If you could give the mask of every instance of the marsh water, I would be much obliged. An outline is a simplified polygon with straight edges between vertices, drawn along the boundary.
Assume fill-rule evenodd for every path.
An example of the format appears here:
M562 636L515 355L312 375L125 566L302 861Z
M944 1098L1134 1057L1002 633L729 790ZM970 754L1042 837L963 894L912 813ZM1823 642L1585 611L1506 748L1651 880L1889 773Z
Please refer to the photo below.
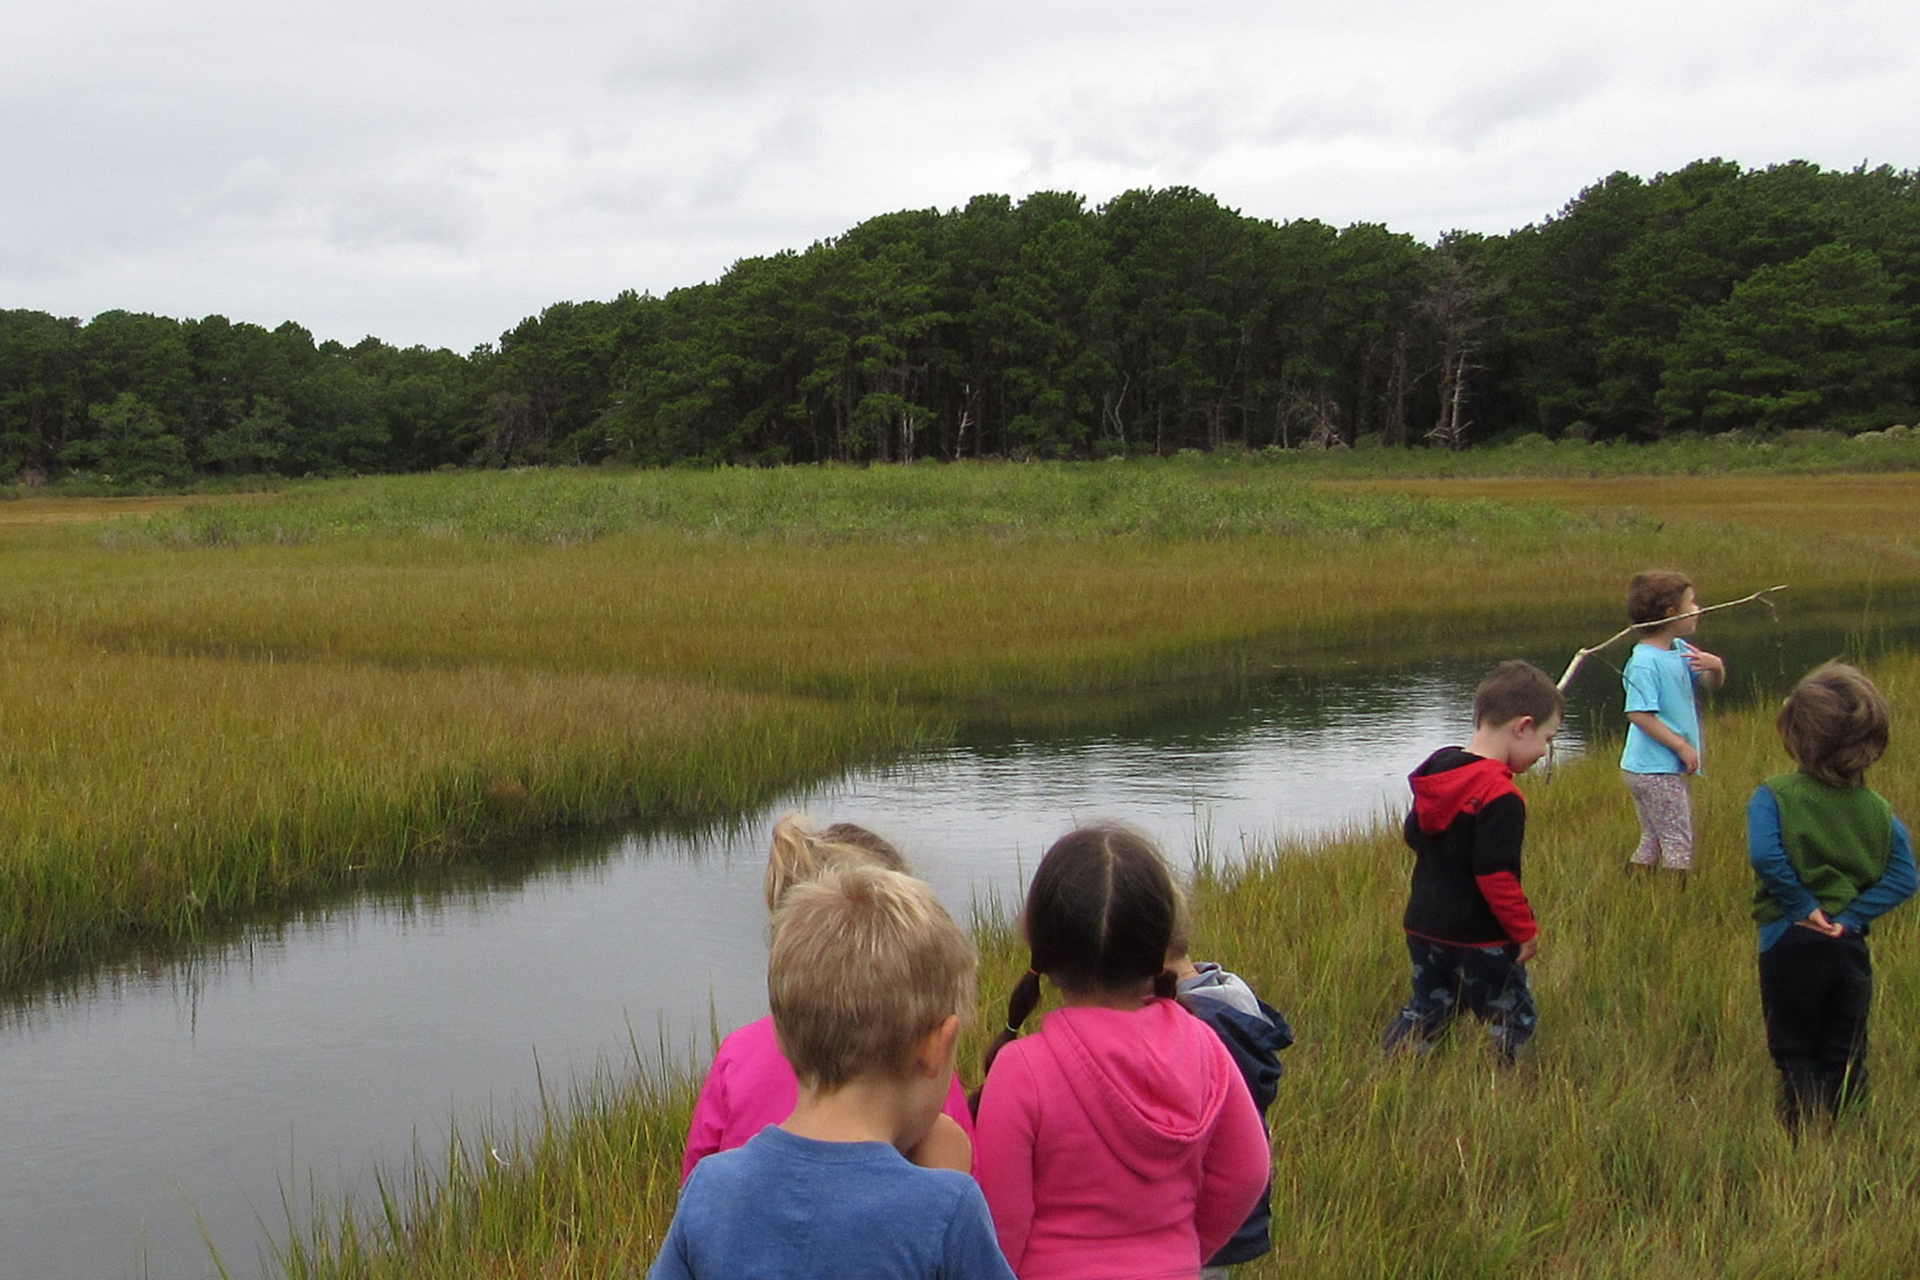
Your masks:
M703 1055L712 1035L764 1013L764 916L759 887L767 832L775 815L793 809L867 824L896 840L961 920L974 904L1014 904L1025 875L1054 837L1088 818L1120 817L1152 831L1175 861L1236 862L1282 836L1313 836L1399 811L1406 771L1434 746L1466 737L1471 689L1487 664L1440 659L1382 669L1360 654L1331 674L1276 673L1208 706L1157 710L1118 731L977 739L890 767L849 773L706 831L616 830L538 842L476 870L255 925L193 955L126 965L0 1006L0 1280L212 1276L209 1239L232 1276L274 1274L270 1248L304 1217L314 1188L331 1200L372 1194L375 1171L404 1172L417 1148L429 1168L442 1163L449 1126L526 1119L574 1078L667 1053L682 1061ZM1870 631L1841 611L1812 621L1719 615L1700 640L1728 657L1734 676L1722 698L1767 696L1817 660L1920 640L1920 603L1889 616L1883 601ZM1582 674L1556 759L1617 728L1618 678L1600 661ZM1564 649L1528 655L1557 675L1568 657Z

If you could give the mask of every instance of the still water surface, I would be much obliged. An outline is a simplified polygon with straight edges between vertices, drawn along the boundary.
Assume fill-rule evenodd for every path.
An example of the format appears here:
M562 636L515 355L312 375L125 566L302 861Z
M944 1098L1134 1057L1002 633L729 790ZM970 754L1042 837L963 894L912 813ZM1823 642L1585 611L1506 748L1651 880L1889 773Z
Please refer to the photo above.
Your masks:
M567 1079L666 1045L683 1055L706 1045L711 1020L727 1029L764 1013L764 916L759 885L770 823L790 809L866 824L895 840L961 920L974 902L1015 903L1025 874L1057 835L1088 819L1118 816L1148 829L1178 863L1202 849L1229 863L1281 835L1312 835L1398 811L1408 769L1435 746L1466 738L1471 690L1486 664L1474 661L1315 677L1278 676L1225 709L1162 716L1130 732L970 744L784 797L725 832L576 836L527 851L525 862L398 895L366 897L267 926L189 960L119 968L73 992L47 993L0 1010L0 1280L214 1275L202 1229L236 1277L273 1271L265 1251L287 1232L286 1200L303 1207L311 1184L333 1197L371 1190L373 1169L402 1169L417 1143L435 1165L450 1122L527 1115L545 1085L562 1096ZM1751 696L1843 647L1842 629L1717 628L1702 641L1728 654L1736 677L1726 696ZM1584 671L1557 757L1577 755L1592 734L1612 731L1617 678ZM1920 627L1881 632L1877 643L1910 643ZM1557 675L1566 653L1529 655Z

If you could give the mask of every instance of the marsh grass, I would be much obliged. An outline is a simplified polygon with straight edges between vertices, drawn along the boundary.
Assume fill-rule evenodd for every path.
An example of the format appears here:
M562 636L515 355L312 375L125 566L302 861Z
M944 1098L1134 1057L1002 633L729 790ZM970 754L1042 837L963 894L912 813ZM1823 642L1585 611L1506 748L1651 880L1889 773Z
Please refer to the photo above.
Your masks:
M1399 928L1408 857L1386 826L1320 844L1276 846L1248 866L1198 873L1195 954L1227 962L1289 1016L1299 1034L1274 1112L1276 1249L1244 1274L1349 1278L1878 1277L1910 1274L1920 1230L1920 940L1911 904L1875 928L1874 1098L1865 1112L1793 1145L1773 1117L1774 1080L1760 1025L1742 814L1755 781L1786 766L1764 707L1711 718L1708 773L1695 783L1703 838L1694 881L1628 880L1619 870L1638 831L1608 750L1529 779L1528 888L1545 926L1532 974L1542 1012L1541 1032L1519 1070L1498 1070L1475 1025L1463 1026L1426 1059L1380 1054L1377 1036L1404 997L1407 960ZM296 1277L637 1275L650 1261L670 1214L694 1077L681 1066L644 1065L623 1081L596 1077L583 1098L517 1133L511 1166L476 1174L466 1147L386 1195L371 1226L337 1206L287 1247L285 1272ZM983 949L981 1008L962 1052L970 1072L1026 957L1011 938L1004 905L975 912ZM1871 779L1901 812L1917 812L1920 772L1911 748L1899 744ZM1920 718L1920 658L1899 657L1875 670L1902 726Z
M1853 488L1790 478L1694 479L1688 491L1709 508L1737 485L1722 522L1689 523L1682 546L1644 514L1616 520L1604 495L1570 515L1552 508L1384 494L1349 502L1259 466L1200 463L696 473L539 472L339 482L195 503L171 513L83 528L62 519L0 528L0 956L0 987L17 987L145 940L189 941L217 922L473 852L517 830L622 815L675 818L713 812L953 733L1074 724L1256 683L1280 665L1307 669L1431 653L1502 657L1516 634L1573 647L1615 630L1619 585L1645 564L1681 560L1712 593L1794 582L1796 606L1848 591L1907 592L1920 571L1910 535L1893 533L1900 500L1920 498L1920 474L1883 478L1873 520ZM292 511L309 533L268 537ZM223 519L255 533L202 537Z
M84 651L14 634L0 653L0 827L9 837L0 865L0 981L10 984L73 967L129 941L192 939L211 923L353 885L381 884L407 869L472 854L512 833L621 816L725 815L815 773L822 761L896 754L918 741L922 721L876 703L827 711L805 700L603 675L483 666L403 669L297 660L243 660Z
M563 545L640 532L719 541L764 539L823 546L849 541L920 542L963 536L1011 542L1042 538L1143 537L1181 541L1249 535L1501 535L1569 523L1563 513L1474 501L1432 501L1394 493L1348 494L1319 487L1278 467L1205 458L1124 463L961 464L874 468L822 466L704 471L548 470L384 477L300 484L265 500L220 500L176 506L141 522L117 524L101 535L110 542L186 546L286 545L364 538Z
M1330 452L1308 450L1264 451L1258 457L1295 475L1315 478L1554 477L1732 477L1911 471L1920 468L1920 432L1898 427L1854 436L1818 430L1797 430L1771 434L1729 432L1706 436L1678 436L1652 443L1609 441L1594 443L1572 438L1554 440L1527 434L1503 445L1484 445L1458 451L1366 447Z
M1784 483L1779 475L1746 473L1705 478L1681 475L1585 476L1471 476L1329 482L1342 491L1357 494L1388 492L1455 501L1469 500L1544 504L1571 512L1654 529L1694 531L1706 527L1791 530L1803 537L1823 538L1835 532L1854 537L1870 536L1912 554L1916 546L1913 477L1902 473L1805 475ZM1808 524L1816 512L1842 515L1842 520Z

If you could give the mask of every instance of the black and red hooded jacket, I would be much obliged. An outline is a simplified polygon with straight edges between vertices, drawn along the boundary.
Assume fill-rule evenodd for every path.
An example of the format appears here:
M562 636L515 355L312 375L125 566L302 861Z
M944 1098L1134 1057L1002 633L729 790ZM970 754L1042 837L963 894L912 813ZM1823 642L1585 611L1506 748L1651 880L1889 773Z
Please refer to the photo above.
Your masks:
M1505 763L1449 746L1433 754L1409 776L1415 802L1405 822L1405 840L1416 856L1404 926L1408 933L1433 941L1475 946L1528 942L1539 928L1521 884L1521 852L1525 833L1526 805Z

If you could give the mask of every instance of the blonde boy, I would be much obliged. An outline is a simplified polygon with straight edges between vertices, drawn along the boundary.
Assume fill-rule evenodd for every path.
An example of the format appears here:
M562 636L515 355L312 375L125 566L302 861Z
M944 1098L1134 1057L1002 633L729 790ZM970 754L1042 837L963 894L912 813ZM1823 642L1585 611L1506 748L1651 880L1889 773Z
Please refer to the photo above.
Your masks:
M902 1155L932 1131L948 1093L962 1012L973 1009L977 958L971 944L924 884L901 873L873 867L839 867L787 892L774 919L767 988L778 1042L800 1081L799 1100L790 1117L736 1149L708 1156L692 1171L650 1280L749 1280L753 1277L996 1280L1012 1280L978 1184L962 1172L915 1167Z

